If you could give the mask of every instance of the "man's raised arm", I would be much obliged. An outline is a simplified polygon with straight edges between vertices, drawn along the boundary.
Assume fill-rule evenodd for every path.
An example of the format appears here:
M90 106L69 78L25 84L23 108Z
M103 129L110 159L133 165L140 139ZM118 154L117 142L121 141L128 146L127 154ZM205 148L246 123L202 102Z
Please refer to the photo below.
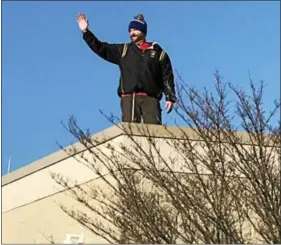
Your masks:
M83 34L83 38L92 51L96 53L99 56L107 61L115 64L119 64L124 44L111 44L104 42L100 41L88 28L89 28L89 24L87 19L85 15L80 13L79 15L78 13L77 19L79 27Z

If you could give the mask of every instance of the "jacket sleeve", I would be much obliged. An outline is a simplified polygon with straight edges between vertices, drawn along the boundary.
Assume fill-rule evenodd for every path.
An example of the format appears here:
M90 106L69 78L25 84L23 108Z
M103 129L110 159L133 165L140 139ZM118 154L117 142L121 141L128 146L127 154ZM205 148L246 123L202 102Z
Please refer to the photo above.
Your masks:
M166 101L169 101L176 102L177 100L175 89L174 76L171 61L167 53L164 53L163 59L160 61L161 67L164 90L163 91L165 95Z
M87 31L83 33L83 38L92 51L105 60L114 64L119 64L121 57L122 52L124 45L125 44L108 44L110 43L100 41L90 30L87 30Z

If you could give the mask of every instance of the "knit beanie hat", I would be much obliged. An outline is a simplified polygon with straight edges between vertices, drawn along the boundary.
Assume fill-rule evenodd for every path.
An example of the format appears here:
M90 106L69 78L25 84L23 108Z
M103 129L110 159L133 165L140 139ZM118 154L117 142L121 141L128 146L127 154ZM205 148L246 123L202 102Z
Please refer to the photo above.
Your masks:
M144 33L144 35L147 35L147 24L145 20L144 21L144 16L142 14L138 14L138 15L134 17L134 18L129 24L128 30L130 33L130 29L135 29L140 31Z

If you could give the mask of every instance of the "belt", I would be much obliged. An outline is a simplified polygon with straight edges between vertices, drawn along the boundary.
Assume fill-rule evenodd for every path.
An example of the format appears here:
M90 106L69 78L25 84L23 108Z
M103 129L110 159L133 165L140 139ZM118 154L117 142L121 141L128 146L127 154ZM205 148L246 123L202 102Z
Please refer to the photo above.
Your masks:
M120 95L123 97L129 96L132 96L133 94L141 96L147 96L147 93L141 92L138 92L134 93L128 93Z

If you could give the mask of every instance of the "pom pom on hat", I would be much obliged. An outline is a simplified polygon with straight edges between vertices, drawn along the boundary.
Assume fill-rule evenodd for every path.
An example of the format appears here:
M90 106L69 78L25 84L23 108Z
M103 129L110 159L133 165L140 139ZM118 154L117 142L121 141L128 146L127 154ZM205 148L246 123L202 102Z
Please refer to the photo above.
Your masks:
M138 15L134 17L134 18L129 24L128 30L130 33L130 29L135 29L140 31L144 33L144 35L147 35L147 24L145 20L143 15L142 14L138 14Z

